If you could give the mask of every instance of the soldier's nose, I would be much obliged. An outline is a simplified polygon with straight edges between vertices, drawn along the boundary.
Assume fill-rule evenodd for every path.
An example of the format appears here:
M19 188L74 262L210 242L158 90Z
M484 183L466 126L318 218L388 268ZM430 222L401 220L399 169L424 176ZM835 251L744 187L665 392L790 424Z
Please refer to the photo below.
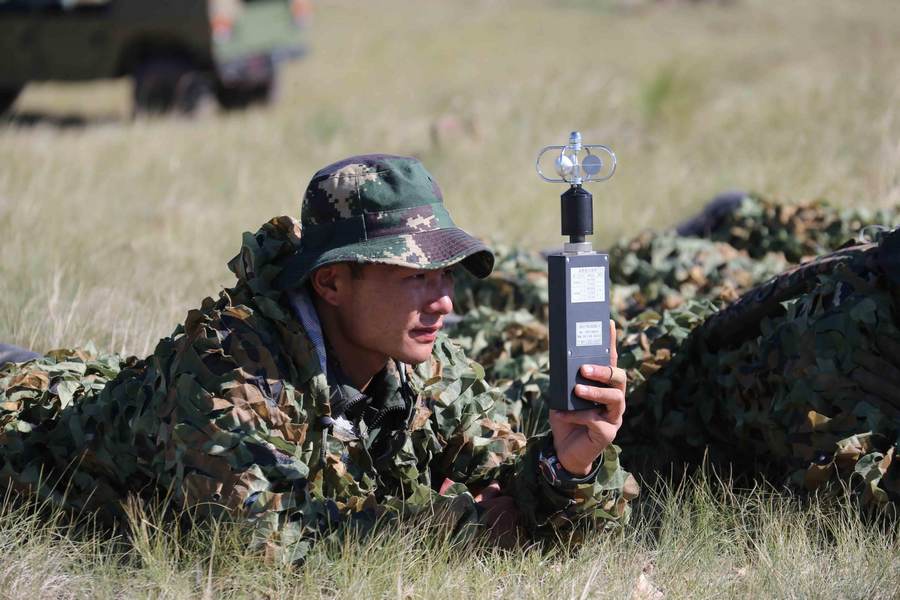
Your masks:
M442 294L431 301L426 308L426 313L433 314L445 315L451 313L453 309L452 299L449 294Z

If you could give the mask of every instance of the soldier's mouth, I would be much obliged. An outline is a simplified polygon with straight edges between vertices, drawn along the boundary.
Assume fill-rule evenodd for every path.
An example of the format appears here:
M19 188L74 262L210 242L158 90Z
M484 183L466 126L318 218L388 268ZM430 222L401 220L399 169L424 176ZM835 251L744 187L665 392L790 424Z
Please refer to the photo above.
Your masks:
M415 328L410 331L410 336L417 341L424 343L429 343L435 341L438 332L442 327L438 325L436 326Z

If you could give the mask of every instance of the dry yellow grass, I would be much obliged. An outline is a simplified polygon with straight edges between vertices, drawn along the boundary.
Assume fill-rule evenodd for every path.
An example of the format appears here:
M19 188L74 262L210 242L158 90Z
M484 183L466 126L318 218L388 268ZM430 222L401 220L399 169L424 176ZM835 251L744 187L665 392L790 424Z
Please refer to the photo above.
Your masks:
M0 132L0 340L43 350L94 341L99 347L142 354L181 319L188 308L232 281L223 263L235 253L241 235L275 214L298 214L301 190L315 169L348 154L377 151L418 155L435 174L459 223L478 234L538 248L558 244L558 188L538 181L531 166L538 147L563 142L570 128L581 128L587 140L610 144L619 155L620 169L610 182L594 187L599 244L644 228L667 226L691 213L713 194L727 188L747 188L792 200L822 195L839 203L877 206L900 202L900 125L896 111L900 81L900 20L891 1L798 0L788 3L745 0L726 6L684 3L641 4L635 10L613 1L469 0L454 2L320 0L312 35L313 54L287 69L282 102L273 109L212 116L192 122L174 119L131 121L127 81L78 85L44 84L28 88ZM443 120L460 125L435 139L433 129Z
M451 541L428 524L383 527L362 541L349 534L345 540L315 544L304 565L295 568L265 561L247 546L248 531L232 524L214 522L184 530L150 511L135 506L119 536L95 527L73 528L59 511L36 512L29 507L0 503L0 586L3 598L174 598L294 598L301 599L394 598L401 600L441 598L596 599L667 600L713 598L803 598L894 599L900 586L900 546L896 531L885 531L862 521L854 508L821 501L806 504L764 488L735 493L729 484L700 476L679 487L658 484L648 488L629 529L621 534L593 535L576 547L528 547L512 552Z

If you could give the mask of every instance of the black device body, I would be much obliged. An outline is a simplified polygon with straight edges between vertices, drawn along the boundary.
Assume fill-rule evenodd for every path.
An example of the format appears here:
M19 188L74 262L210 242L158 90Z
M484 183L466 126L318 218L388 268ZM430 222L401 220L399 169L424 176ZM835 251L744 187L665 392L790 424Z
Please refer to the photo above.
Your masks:
M575 383L589 383L578 373L582 364L610 365L610 346L609 259L607 254L591 252L580 253L556 253L548 256L549 284L550 408L560 410L579 410L598 407L594 403L577 398L574 394Z

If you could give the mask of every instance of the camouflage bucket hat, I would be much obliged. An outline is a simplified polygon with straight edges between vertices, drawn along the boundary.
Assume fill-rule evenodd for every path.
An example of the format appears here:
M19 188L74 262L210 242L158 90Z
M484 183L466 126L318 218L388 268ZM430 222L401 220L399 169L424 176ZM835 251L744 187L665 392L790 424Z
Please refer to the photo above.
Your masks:
M306 190L301 209L301 247L286 263L275 284L283 288L300 285L315 268L338 262L379 263L421 269L438 269L460 262L476 277L485 278L493 268L494 256L487 246L455 225L443 203L442 194L435 181L420 162L413 158L378 154L351 157L325 167L314 175Z

